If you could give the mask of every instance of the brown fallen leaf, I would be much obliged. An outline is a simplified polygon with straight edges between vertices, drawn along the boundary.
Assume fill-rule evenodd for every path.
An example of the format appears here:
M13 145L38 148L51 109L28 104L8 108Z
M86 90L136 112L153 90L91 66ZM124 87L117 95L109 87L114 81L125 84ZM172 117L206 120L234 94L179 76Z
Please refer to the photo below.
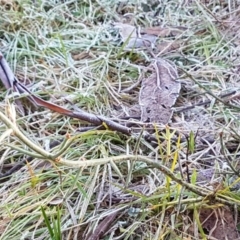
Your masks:
M176 81L178 77L177 69L173 64L166 60L162 59L156 59L154 66L154 73L147 78L143 79L141 89L139 95L139 104L141 108L141 120L144 122L152 122L166 124L168 123L172 115L172 107L175 103L178 96L181 88L181 84Z
M158 26L154 27L150 27L144 28L141 30L141 34L156 35L154 36L163 37L172 36L176 36L183 33L183 32L187 30L187 28L185 27L173 27L169 26L163 27Z
M149 47L153 48L158 37L152 34L140 34L137 28L136 27L129 24L117 23L115 23L114 26L119 29L119 32L121 36L123 44L124 43L126 43L125 50L127 50L137 48L142 48L146 47L149 48Z
M240 239L238 234L233 216L233 214L229 208L230 207L220 207L222 208L212 209L201 209L200 211L199 218L203 228L208 234L209 239L226 240L236 240Z
M115 212L109 215L100 222L100 224L99 224L91 235L92 236L88 236L84 239L89 240L99 240L112 225L115 220L115 219L119 213L118 211Z
M167 53L172 52L178 49L182 46L183 42L182 40L180 41L181 40L165 41L164 40L160 42L157 46L158 53L159 55Z
M152 50L155 46L155 43L157 39L157 37L153 35L151 35L145 34L140 37L134 38L130 38L125 47L125 50L130 50L136 48L152 48Z
M90 58L92 57L90 53L86 51L79 53L72 53L72 56L73 60L78 61L83 59Z
M3 236L4 232L8 226L8 225L11 221L12 219L8 217L4 216L3 215L0 219L0 236Z

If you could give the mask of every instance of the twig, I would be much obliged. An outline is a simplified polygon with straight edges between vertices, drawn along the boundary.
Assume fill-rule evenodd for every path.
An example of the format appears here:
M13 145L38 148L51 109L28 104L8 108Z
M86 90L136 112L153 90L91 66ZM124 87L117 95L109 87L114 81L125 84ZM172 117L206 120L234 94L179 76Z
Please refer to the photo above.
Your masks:
M2 182L7 181L9 177L16 172L21 168L27 164L25 163L30 163L32 161L36 158L41 158L42 156L37 155L39 154L30 153L26 151L26 155L27 153L30 156L25 159L16 163L7 171L3 173L0 173L0 182ZM50 149L54 148L54 147L59 145L61 143L58 141L53 141L50 145ZM16 146L13 146L9 144L7 144L5 145L13 149L17 149ZM17 150L23 152L23 149L19 149Z
M112 162L117 163L129 161L137 161L144 162L150 166L148 167L153 167L157 169L180 185L183 186L190 191L196 194L205 198L205 200L209 199L210 201L214 200L223 204L233 205L236 204L240 205L240 202L231 202L231 200L225 196L221 195L218 196L216 192L211 192L210 190L204 189L186 182L180 178L168 168L159 162L147 157L138 155L127 155L117 156L105 158L95 159L87 161L76 161L66 160L60 157L54 160L55 154L49 153L29 140L19 129L14 123L0 112L0 118L9 128L13 130L13 132L21 141L27 145L34 151L35 151L43 156L43 159L52 161L54 164L58 164L71 167L72 168L79 168L93 166L97 166L107 164ZM81 136L75 136L68 140L72 141L79 137L90 133L87 132L85 133L79 135ZM98 131L94 131L97 133Z
M196 107L197 106L209 105L211 102L211 100L207 100L199 103L194 104L194 105L181 108L177 109L174 110L175 113L178 113L190 110ZM235 89L234 91L232 91L228 93L224 94L221 94L217 97L221 98L225 98L232 95L236 94L236 93ZM226 103L224 102L231 99L227 99L223 102Z
M8 64L3 56L0 51L0 78L6 88L19 93L22 94L27 94L27 98L33 103L34 103L39 106L47 108L51 110L59 113L62 115L68 116L70 117L79 119L96 125L104 127L106 129L116 130L117 131L125 134L130 135L131 131L131 129L113 121L103 116L99 116L80 110L82 111L72 111L64 108L52 103L46 101L35 95L28 90L24 85L19 82L12 72Z
M214 94L210 91L209 91L207 87L206 87L200 83L191 75L186 71L185 70L181 68L181 70L185 73L188 78L189 78L200 87L205 90L205 92L213 97L220 102L227 106L234 108L238 110L240 110L240 107L237 106L229 103L224 100L223 100L219 97Z
M49 159L54 160L54 159L53 155L49 153L40 147L35 144L30 140L18 129L17 125L16 125L9 120L1 111L0 113L0 118L4 123L7 127L13 130L13 134L15 135L30 148L39 154L43 157L47 159Z
M112 162L116 163L130 161L137 161L144 162L150 166L155 168L162 172L164 174L169 177L176 182L190 191L197 194L197 195L205 197L205 200L210 199L208 200L212 202L214 200L217 202L224 204L234 206L236 203L239 207L240 206L240 202L236 202L232 201L232 199L223 195L217 196L217 193L204 189L186 182L179 178L169 169L165 166L160 163L153 160L147 157L138 155L121 155L123 156L118 156L105 158L95 159L97 160L81 161L75 161L65 160L61 159L58 163L59 164L75 168L79 168L84 167L101 165L106 164Z

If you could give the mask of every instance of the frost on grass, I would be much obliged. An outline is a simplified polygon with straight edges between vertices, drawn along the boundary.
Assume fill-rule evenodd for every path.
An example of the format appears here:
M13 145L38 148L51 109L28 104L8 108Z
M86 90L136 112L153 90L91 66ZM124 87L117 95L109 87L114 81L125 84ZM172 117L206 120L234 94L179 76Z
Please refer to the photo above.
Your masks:
M64 158L74 161L89 161L124 155L148 157L167 166L177 176L186 179L188 173L194 187L212 193L204 198L188 191L156 169L150 168L141 162L130 162L126 159L121 163L76 169L50 164L44 167L41 159L35 159L19 169L6 182L1 182L0 233L2 239L50 239L51 235L40 210L42 205L52 226L58 226L57 221L59 215L63 239L85 239L89 237L116 239L158 239L164 236L169 239L205 239L212 237L219 239L237 238L237 230L232 209L215 202L215 196L229 203L239 204L238 195L235 191L238 186L229 164L238 169L240 129L238 108L229 107L226 103L239 104L239 23L239 7L236 1L146 1L71 1L0 1L1 15L0 48L20 82L46 101L50 100L69 110L74 105L87 112L110 118L132 127L135 131L130 137L110 131L90 131L83 135L78 132L75 141L64 154ZM49 146L53 140L62 140L66 134L75 134L77 130L90 126L85 122L54 114L45 109L33 110L25 103L26 116L17 115L16 122L22 132L40 146ZM2 139L0 164L2 173L18 162L25 161L29 150L16 136L12 135ZM194 152L188 154L186 138L192 130L195 138ZM214 97L227 92L235 91L236 95L224 98L222 103ZM2 87L0 111L5 112L5 91ZM123 30L119 35L114 23L120 23L126 30L130 29L126 35ZM157 123L149 130L146 121L169 123L167 127ZM0 133L4 134L6 128L1 122ZM60 199L57 206L51 203L56 199ZM181 80L181 90L177 80L178 76ZM49 151L58 152L59 146ZM228 189L229 182L235 185ZM36 179L35 185L30 183ZM39 82L45 82L40 87ZM210 210L204 210L205 205Z

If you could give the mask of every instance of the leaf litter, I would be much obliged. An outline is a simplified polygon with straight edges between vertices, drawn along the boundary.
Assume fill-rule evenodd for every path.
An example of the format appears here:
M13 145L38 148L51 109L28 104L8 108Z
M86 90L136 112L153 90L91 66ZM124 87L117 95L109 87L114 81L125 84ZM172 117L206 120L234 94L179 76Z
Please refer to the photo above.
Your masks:
M181 83L177 81L179 77L178 74L177 69L173 62L159 58L153 60L153 63L148 66L148 68L152 68L152 73L149 77L141 79L141 87L139 93L139 100L138 105L132 106L130 109L130 115L133 116L139 115L139 110L141 111L140 116L141 114L140 120L143 122L148 122L162 124L167 124L171 119L173 111L172 109L177 99L181 89ZM138 48L142 48L148 51L155 48L156 41L158 37L175 36L183 32L187 28L174 27L176 28L166 27L154 27L139 29L129 24L123 23L115 23L114 27L118 28L123 42L126 45L124 49L125 51L130 50L138 51Z
M237 231L236 226L231 209L228 207L220 207L216 209L200 209L199 218L205 231L209 233L208 236L209 239L223 240L228 239L236 240L240 238Z
M139 95L139 104L141 108L141 120L144 122L149 122L156 123L165 124L169 123L173 112L172 107L175 103L179 95L181 88L181 83L178 82L178 75L176 67L171 63L163 59L158 59L154 61L154 73L147 78L142 80L142 83Z
M136 24L125 24L117 28L128 29L127 33L121 30L121 36L125 52L136 53L137 58L140 55L147 59L145 63L140 63L151 72L150 76L144 77L139 82L130 92L135 94L135 101L128 100L129 106L128 116L131 116L131 110L143 125L148 122L161 124L166 124L182 133L187 133L191 130L200 129L196 141L196 152L190 155L187 164L184 155L185 147L180 153L179 166L189 164L190 170L196 169L199 173L203 172L202 178L206 183L222 172L215 171L217 167L224 169L225 162L224 157L231 155L233 162L238 161L232 155L238 156L237 152L239 140L238 136L239 132L238 120L239 114L229 109L225 113L224 105L220 104L199 86L193 83L191 79L187 79L183 87L178 80L180 76L184 74L178 72L175 64L185 67L202 85L206 85L214 94L218 95L233 86L238 89L238 60L231 69L224 68L221 61L224 54L229 54L226 49L228 45L224 41L224 37L215 41L218 36L217 31L211 23L219 24L223 32L229 32L231 17L237 12L232 3L226 4L209 1L199 1L195 3L191 1L185 1L178 4L174 2L155 5L154 1L148 1L151 11L143 13L148 17L155 16L150 25L156 24L156 18L162 26L141 28ZM199 211L201 222L206 234L213 238L226 239L237 238L236 225L233 219L231 210L219 208L216 204L217 210L205 211ZM90 207L88 213L90 217L84 224L88 225L89 229L101 219L102 220L90 236L97 239L107 233L107 228L111 228L111 222L116 216L102 217L93 216L97 210L93 211L94 203ZM146 153L160 161L158 150L141 140L139 145L135 145L133 151L128 145L118 148L108 140L110 152L116 154L123 152L126 146L128 153L139 151L142 155ZM144 228L139 227L134 233L139 237L139 230L152 230L149 232L156 233L162 231L159 220L166 213L163 208L159 208L159 212L156 211L157 220L152 220L148 227L149 218L144 224ZM159 175L155 172L148 171L148 178L140 177L155 193L164 180L159 181ZM121 5L133 21L142 21L142 17L135 16L139 12L134 12L139 6L123 2ZM218 135L219 131L224 131L225 137L226 156L222 155L223 149L218 142ZM152 207L162 204L165 196L160 188L157 203L150 198L146 199ZM181 107L190 105L197 108L173 115L173 107ZM76 50L75 60L84 59L87 63L88 51L83 55ZM224 22L216 22L212 15L216 15L219 20L226 7L225 18L230 17ZM178 26L174 28L166 25L163 21L172 22L172 26L189 24L188 27ZM124 102L120 91L118 96L113 95L118 103ZM232 134L228 127L234 128L236 132L235 141L232 140ZM179 20L177 15L186 10L185 18ZM166 231L175 227L177 231L182 229L172 225L166 225ZM230 37L229 43L239 44L231 39L238 37L225 34ZM174 198L174 186L169 190L173 191L166 199ZM214 190L210 185L202 183L201 187ZM165 138L159 147L164 149L167 142ZM97 156L102 154L106 157L106 152L93 152ZM154 234L147 238L160 238L161 235ZM231 57L236 57L238 53L237 47ZM205 9L203 4L207 4L212 13ZM202 102L208 102L207 107L198 104ZM117 207L109 204L103 212L112 207ZM99 46L89 50L90 53L94 52ZM100 142L103 147L105 143L102 137ZM234 23L238 21L239 17L235 15ZM80 21L81 17L74 17L75 21ZM109 185L107 177L104 185ZM183 211L177 216L183 216L185 212ZM191 234L192 237L197 236L196 232ZM142 207L138 202L134 206ZM184 237L181 239L193 239L190 237ZM215 205L213 196L211 204ZM179 236L185 235L181 230ZM223 11L218 13L219 6ZM74 196L72 207L75 207ZM89 22L85 21L86 24L89 28ZM113 82L112 90L116 87ZM231 236L230 229L234 229ZM143 220L138 217L139 223ZM169 164L168 158L165 164ZM130 218L125 214L124 218ZM177 164L176 173L179 169ZM225 181L222 177L220 182ZM140 236L146 232L142 231ZM200 30L205 28L205 32ZM158 55L159 51L163 55ZM234 116L234 121L230 118ZM187 20L192 17L190 22ZM233 75L231 71L235 71ZM122 81L124 85L124 77ZM127 223L131 225L131 221Z

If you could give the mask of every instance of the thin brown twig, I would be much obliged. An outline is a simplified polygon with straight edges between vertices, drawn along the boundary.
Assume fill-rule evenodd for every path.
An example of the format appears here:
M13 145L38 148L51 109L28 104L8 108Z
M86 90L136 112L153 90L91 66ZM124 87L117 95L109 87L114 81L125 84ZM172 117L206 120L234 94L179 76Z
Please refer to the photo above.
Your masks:
M190 106L184 107L179 108L174 110L175 113L178 113L190 110L196 107L196 106L200 106L209 105L211 102L211 100L208 100L194 104ZM230 96L236 94L236 91L235 90L224 94L221 94L217 97L221 98L225 98ZM225 101L232 100L230 99L225 99L227 100L223 100Z
M191 184L185 181L180 178L171 170L159 162L147 157L139 155L127 155L108 157L106 158L94 159L87 161L75 161L67 160L59 156L57 159L55 158L56 154L50 153L40 147L30 140L21 132L16 123L13 122L2 113L0 111L0 118L5 125L10 129L12 129L15 136L17 137L31 149L36 152L42 156L44 160L50 160L52 163L67 166L73 168L79 168L93 166L97 166L113 162L118 163L128 161L136 161L145 162L149 167L153 167L157 169L177 183L194 193L205 198L205 200L213 201L214 200L223 204L233 205L236 204L240 205L240 202L237 201L233 202L233 199L223 195L218 194L218 192L213 192L210 190L201 188L201 187ZM72 142L77 136L75 136L67 140Z
M103 116L101 116L86 112L82 110L76 111L72 111L57 105L53 103L48 102L35 95L30 91L24 85L20 83L14 75L9 66L7 62L3 56L0 51L0 78L7 89L11 89L12 91L17 92L20 94L27 94L27 98L33 103L34 103L39 106L44 107L51 110L59 113L59 114L79 119L83 121L89 122L98 126L100 126L106 129L110 129L116 131L129 135L130 135L131 131L131 129L127 127L113 121Z
M186 75L185 77L189 78L201 88L205 90L205 93L210 95L216 99L218 101L229 107L236 108L234 109L240 110L240 107L227 102L227 101L220 98L220 96L216 96L215 94L210 91L209 90L209 89L200 83L189 73L185 70L181 68L181 69Z

